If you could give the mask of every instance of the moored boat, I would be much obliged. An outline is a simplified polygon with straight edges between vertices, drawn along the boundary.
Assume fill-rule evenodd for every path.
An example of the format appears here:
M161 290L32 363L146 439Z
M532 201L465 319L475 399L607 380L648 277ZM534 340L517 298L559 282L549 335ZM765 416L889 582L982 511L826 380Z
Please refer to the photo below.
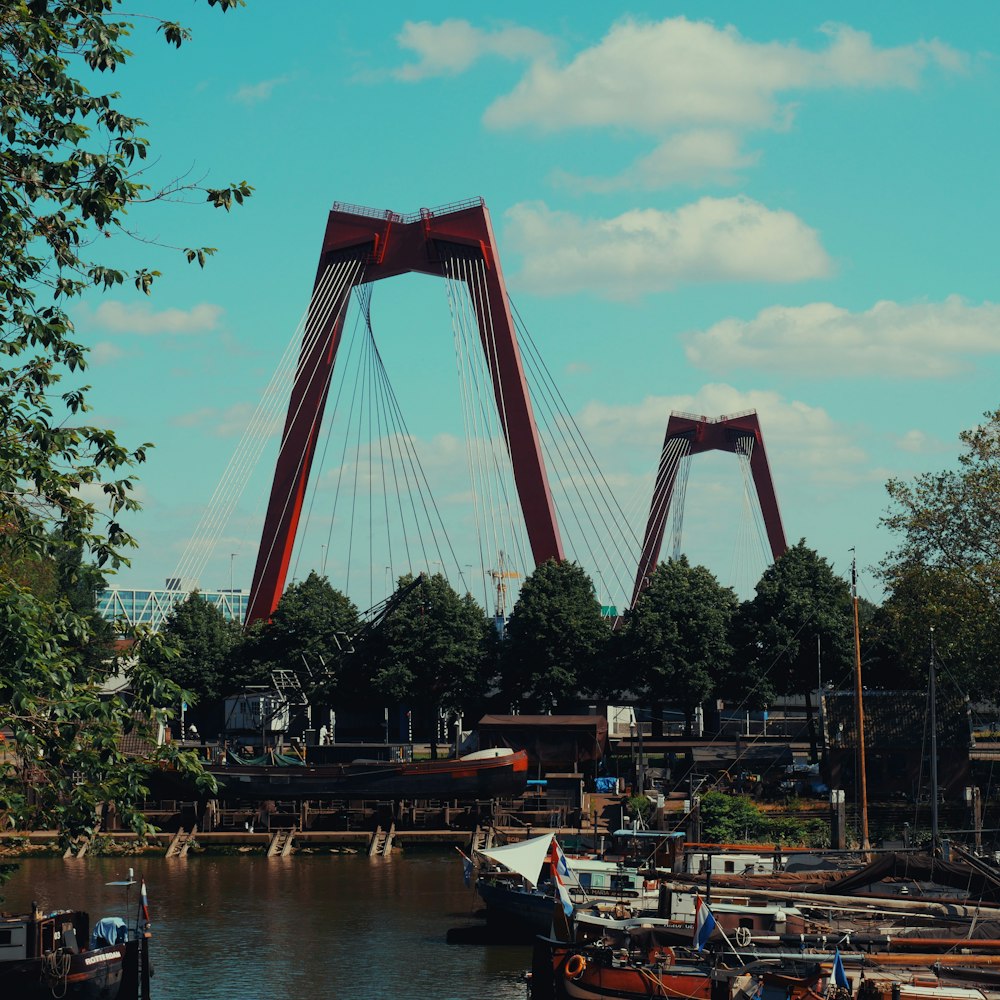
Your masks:
M274 799L369 798L397 799L454 798L491 798L519 795L526 786L528 771L527 752L498 749L478 752L465 757L423 761L356 761L346 764L313 765L285 760L267 764L239 763L232 759L210 764L206 769L217 780L219 797L260 800Z
M131 941L123 921L117 918L100 920L91 931L88 914L78 910L60 910L44 913L37 909L28 914L0 915L0 996L5 1000L50 1000L54 997L78 1000L122 1000L137 996L137 984L132 977L138 977L140 940L133 935Z

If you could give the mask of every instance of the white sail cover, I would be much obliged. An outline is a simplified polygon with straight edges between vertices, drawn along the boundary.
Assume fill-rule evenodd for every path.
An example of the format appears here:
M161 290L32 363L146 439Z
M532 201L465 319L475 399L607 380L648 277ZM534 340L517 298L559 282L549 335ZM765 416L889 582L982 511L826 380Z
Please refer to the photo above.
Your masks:
M477 852L521 876L530 886L535 887L541 868L553 839L552 833L516 843Z

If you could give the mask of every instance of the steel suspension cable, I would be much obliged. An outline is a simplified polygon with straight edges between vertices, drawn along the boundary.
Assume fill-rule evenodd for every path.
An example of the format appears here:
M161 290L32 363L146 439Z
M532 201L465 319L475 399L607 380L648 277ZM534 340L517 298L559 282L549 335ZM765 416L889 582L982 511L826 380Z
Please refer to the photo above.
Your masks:
M296 490L296 485L309 447L309 441L313 440L319 413L314 413L310 424L309 433L305 435L300 449L294 474L289 480L289 486L281 509L280 518L284 519ZM291 427L301 411L313 382L323 362L323 352L317 352L317 356L310 371L298 405L287 421L287 427ZM339 298L340 305L336 316L332 316L332 306L327 321L332 318L335 324L341 321L349 298L347 294ZM274 554L277 536L272 541L265 556L262 570L266 571ZM354 268L350 283L354 284L363 272L363 263L360 259L354 262ZM324 393L328 391L333 372L331 365L325 377L325 386ZM296 373L307 371L303 366L306 362L302 360ZM286 446L288 439L287 434L282 443L282 451ZM316 325L321 330L326 326L325 322Z
M299 332L305 322L304 344L307 353L318 337L329 314L332 298L345 280L345 270L332 273L328 270L317 283L305 312L305 319L301 320L247 427L198 528L183 555L175 575L182 580L186 575L201 571L206 564L217 536L227 522L262 452L271 425L279 409L291 362L299 345ZM318 313L323 319L310 328L310 318ZM199 561L199 548L203 551Z

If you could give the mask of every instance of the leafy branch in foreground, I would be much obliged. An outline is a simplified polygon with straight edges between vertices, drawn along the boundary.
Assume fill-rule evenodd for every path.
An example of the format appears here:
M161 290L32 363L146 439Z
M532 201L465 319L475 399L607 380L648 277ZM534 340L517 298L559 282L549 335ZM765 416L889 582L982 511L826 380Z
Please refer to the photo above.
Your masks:
M0 728L13 736L13 747L0 762L0 824L57 826L67 838L92 829L99 804L112 802L133 830L146 829L139 810L149 765L164 761L197 774L197 762L155 742L160 720L183 693L141 663L123 667L130 697L108 694L108 683L120 666L93 627L92 618L62 591L52 592L52 573L29 571L68 550L114 569L135 543L119 519L136 508L134 468L145 460L149 445L125 447L111 430L85 423L89 386L63 388L62 379L85 369L87 348L75 339L67 305L87 292L112 290L129 282L148 295L160 272L144 266L129 273L101 258L97 249L115 234L136 238L131 210L181 191L201 190L205 203L226 209L243 203L253 190L244 180L221 188L176 183L153 189L144 178L150 143L140 134L145 122L121 110L119 94L100 85L134 55L125 45L138 21L120 15L121 0L17 0L0 5L0 564L21 567L18 578L0 574ZM189 39L187 28L166 19L146 18L171 46ZM138 758L125 752L126 738L142 729L146 748ZM203 266L213 247L182 249L186 261ZM225 12L244 0L207 0Z

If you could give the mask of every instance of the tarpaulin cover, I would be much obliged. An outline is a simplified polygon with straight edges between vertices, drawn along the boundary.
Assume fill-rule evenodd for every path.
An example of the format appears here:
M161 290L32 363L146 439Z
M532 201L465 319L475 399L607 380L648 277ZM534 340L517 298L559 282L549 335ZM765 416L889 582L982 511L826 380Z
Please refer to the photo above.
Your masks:
M98 920L93 929L90 944L91 950L126 942L128 937L128 929L124 920L119 917L106 917Z
M553 839L551 833L516 843L477 852L521 876L534 888Z

